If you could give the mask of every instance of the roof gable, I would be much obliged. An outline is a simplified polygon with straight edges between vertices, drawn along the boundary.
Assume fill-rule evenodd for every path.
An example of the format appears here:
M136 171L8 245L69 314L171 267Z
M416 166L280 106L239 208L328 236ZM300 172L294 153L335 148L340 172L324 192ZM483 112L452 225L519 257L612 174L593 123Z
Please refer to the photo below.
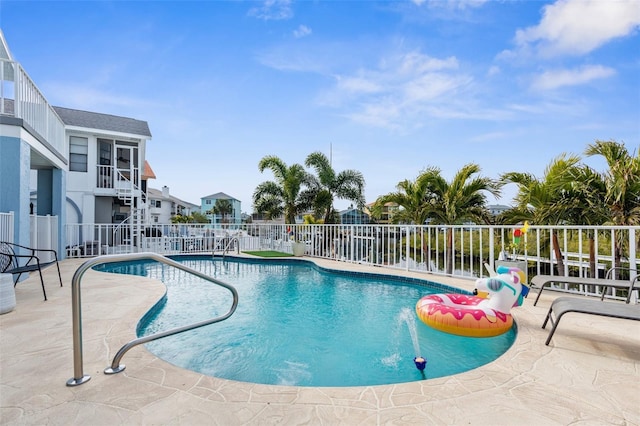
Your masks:
M151 134L147 122L130 118L112 115L72 109L54 106L55 110L66 126L72 126L118 132L148 137L150 138Z
M240 201L233 197L221 192L218 193L212 194L201 198L204 199L227 199L231 200Z

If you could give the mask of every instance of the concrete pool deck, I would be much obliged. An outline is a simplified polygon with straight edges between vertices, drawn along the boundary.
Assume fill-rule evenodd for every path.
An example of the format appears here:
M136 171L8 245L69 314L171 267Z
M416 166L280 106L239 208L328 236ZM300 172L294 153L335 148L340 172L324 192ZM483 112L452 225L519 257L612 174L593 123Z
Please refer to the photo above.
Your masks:
M518 335L512 348L494 362L465 373L448 377L394 385L342 388L313 388L259 385L214 378L179 368L158 359L141 346L135 347L124 356L125 371L115 375L102 374L118 349L134 337L137 321L164 293L164 284L146 278L87 271L82 282L82 315L84 374L91 375L91 380L79 386L69 387L65 384L73 375L73 355L71 309L71 278L84 259L69 259L60 263L64 287L59 287L55 267L44 270L48 301L44 302L37 273L16 287L17 309L0 316L0 425L116 425L120 424L219 425L267 424L378 425L454 424L489 425L556 425L581 424L640 425L640 324L636 322L578 314L567 314L549 346L543 345L549 330L540 329L550 303L559 294L546 291L535 308L531 298L513 312L518 325ZM310 259L329 268L412 276L469 289L473 288L473 281L334 262Z

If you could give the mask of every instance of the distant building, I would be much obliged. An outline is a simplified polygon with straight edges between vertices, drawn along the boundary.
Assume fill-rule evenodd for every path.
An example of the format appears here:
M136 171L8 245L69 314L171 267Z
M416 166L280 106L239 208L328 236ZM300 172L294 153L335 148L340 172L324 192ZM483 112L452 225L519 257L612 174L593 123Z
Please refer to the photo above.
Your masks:
M212 223L222 223L223 220L233 224L241 224L241 202L238 200L222 192L218 193L212 194L201 198L201 202L200 211L210 219ZM210 213L216 204L218 200L224 200L222 199L231 201L232 211L227 217L223 218L217 215Z
M390 224L392 219L393 215L400 210L400 206L396 203L389 202L383 205L381 216L378 218L376 218L376 223L381 224ZM375 203L370 203L365 206L365 212L371 216L371 209Z
M273 218L268 218L266 214L255 212L251 214L251 219L252 223L257 224L285 224L285 219L284 214ZM295 216L295 224L304 224L304 216L309 215L313 215L313 211L309 210Z
M495 204L497 205L488 205L487 208L490 214L494 216L498 216L499 215L505 211L510 209L512 207L505 205Z
M339 212L340 220L340 224L369 224L371 221L369 215L360 210L354 208L350 208Z
M171 222L171 218L177 215L188 216L194 211L201 211L198 205L187 202L170 195L169 191L169 187L165 186L160 190L152 188L148 188L147 193L149 209L149 223L155 223L166 224Z

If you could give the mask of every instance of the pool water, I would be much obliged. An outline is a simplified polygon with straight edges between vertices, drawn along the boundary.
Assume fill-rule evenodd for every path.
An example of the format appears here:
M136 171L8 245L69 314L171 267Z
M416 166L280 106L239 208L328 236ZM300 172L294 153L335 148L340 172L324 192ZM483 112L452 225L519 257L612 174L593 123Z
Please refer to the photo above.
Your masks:
M386 278L379 275L330 272L305 261L277 260L254 261L201 257L175 257L179 262L235 286L239 294L238 309L228 320L145 344L148 350L172 364L212 376L246 382L279 385L312 386L364 386L407 382L452 375L473 369L495 360L511 346L515 338L515 328L500 336L488 338L473 338L450 335L430 328L418 319L414 311L416 302L426 294L453 292L443 286L431 287L419 280ZM231 306L231 296L228 291L190 274L152 261L138 261L96 266L101 271L142 275L162 280L167 285L167 297L163 306L144 318L139 325L138 334L142 336L226 314ZM419 372L412 360L417 354L427 358L426 370Z

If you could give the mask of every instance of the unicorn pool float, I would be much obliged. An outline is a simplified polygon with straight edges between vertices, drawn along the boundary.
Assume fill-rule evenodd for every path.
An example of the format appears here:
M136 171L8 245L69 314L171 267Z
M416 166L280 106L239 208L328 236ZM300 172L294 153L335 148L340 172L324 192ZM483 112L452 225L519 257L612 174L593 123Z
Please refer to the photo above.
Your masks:
M476 295L452 294L434 294L423 297L416 303L416 312L421 321L433 328L441 331L457 335L473 337L491 337L505 333L512 327L513 321L510 311L512 307L521 306L529 291L529 287L525 285L525 275L520 269L500 266L496 272L490 271L491 277L476 280Z

